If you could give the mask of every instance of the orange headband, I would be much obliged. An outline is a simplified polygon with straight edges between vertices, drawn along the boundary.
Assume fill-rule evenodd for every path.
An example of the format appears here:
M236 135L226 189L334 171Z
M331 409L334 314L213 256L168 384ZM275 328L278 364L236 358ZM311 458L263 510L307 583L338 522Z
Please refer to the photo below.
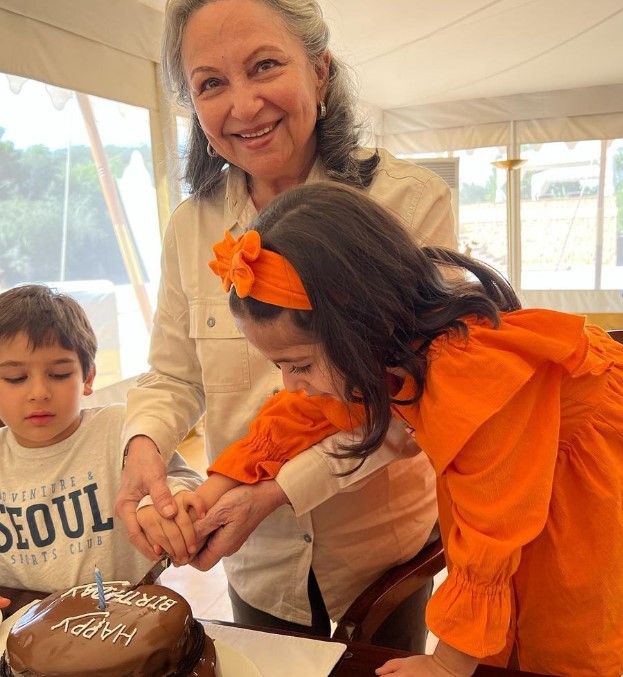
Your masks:
M281 255L262 248L260 234L254 230L249 230L235 240L229 232L225 232L224 240L214 245L213 249L216 259L208 263L214 273L221 277L225 291L229 291L233 284L239 297L243 298L249 296L260 301L290 309L311 310L312 307L299 276L290 263Z

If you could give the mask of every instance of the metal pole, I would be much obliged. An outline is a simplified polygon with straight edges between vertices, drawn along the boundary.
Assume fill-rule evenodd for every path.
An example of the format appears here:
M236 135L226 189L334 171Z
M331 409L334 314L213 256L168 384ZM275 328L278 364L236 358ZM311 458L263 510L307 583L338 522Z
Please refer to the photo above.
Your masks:
M596 238L595 261L594 290L598 290L602 288L603 243L604 217L604 207L605 177L607 157L607 148L608 142L602 139L601 144L600 165L598 195L596 221Z

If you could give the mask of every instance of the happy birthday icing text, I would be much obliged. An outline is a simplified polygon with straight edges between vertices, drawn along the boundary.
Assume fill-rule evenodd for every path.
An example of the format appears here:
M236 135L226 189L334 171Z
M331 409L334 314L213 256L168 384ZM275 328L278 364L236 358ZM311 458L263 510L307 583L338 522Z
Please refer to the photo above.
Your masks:
M111 616L111 611L106 610L69 616L51 627L52 630L61 629L66 633L90 639L97 636L103 641L111 638L112 644L121 639L124 646L128 646L137 632L137 627L127 631L127 624L119 623L113 626L107 619ZM113 602L125 605L165 612L176 605L177 601L170 598L165 595L154 595L150 596L138 590L119 589L115 585L129 585L124 581L104 582L105 599L107 603ZM70 597L89 597L98 600L97 584L88 584L71 588L61 595L61 598Z
M110 612L95 612L69 617L52 626L52 630L62 628L65 633L69 632L73 635L91 639L98 634L103 642L112 636L112 643L116 643L119 638L125 638L125 646L129 645L138 630L135 628L130 632L125 632L127 627L126 624L118 623L115 627L111 627L110 623L105 619L110 616ZM85 622L75 622L83 619L89 619Z

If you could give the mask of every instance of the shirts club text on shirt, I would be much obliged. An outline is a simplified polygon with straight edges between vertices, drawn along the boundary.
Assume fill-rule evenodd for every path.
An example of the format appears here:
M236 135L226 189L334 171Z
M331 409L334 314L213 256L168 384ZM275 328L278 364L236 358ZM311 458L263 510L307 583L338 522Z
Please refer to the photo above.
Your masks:
M113 529L114 524L113 515L102 514L98 497L98 484L93 480L93 472L87 472L86 482L82 485L74 476L50 484L15 492L0 491L0 554L11 552L11 563L37 566L57 557L56 549L59 542L68 547L70 555L78 555L88 549L102 545L104 533Z

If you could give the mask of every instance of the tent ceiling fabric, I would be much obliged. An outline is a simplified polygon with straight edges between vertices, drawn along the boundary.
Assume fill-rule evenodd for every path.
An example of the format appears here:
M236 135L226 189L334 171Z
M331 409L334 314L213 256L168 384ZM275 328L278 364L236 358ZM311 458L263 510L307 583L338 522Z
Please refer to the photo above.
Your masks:
M361 83L360 96L363 101L385 110L444 102L623 83L623 8L621 0L465 0L446 0L436 3L425 0L319 0L332 31L332 45L335 52L356 69ZM160 10L164 7L164 0L138 0L143 4Z
M450 0L434 4L423 0L386 0L380 3L357 0L321 0L325 13L333 28L334 42L338 50L360 73L362 99L385 109L451 101L610 84L623 82L623 51L620 44L623 31L623 7L620 0L593 0L589 3L572 0Z

